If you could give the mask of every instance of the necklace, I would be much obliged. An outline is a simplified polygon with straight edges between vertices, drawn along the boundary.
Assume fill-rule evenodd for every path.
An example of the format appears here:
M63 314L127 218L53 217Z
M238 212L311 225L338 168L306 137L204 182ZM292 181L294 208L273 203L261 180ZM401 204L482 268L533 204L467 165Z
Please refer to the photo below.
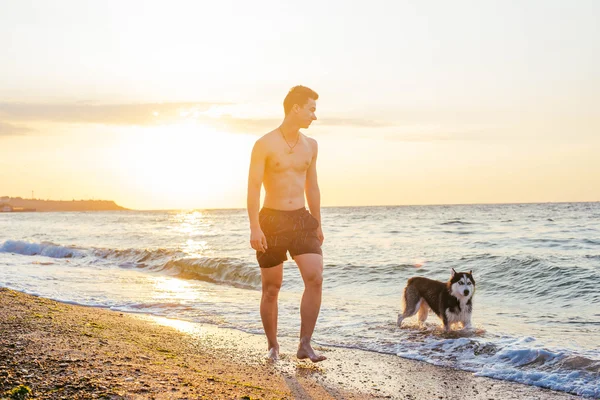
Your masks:
M290 144L285 137L285 136L280 126L279 130L281 133L284 140L288 146L289 148L287 152L288 154L292 154L294 151L294 149L298 143L300 135L299 131L297 137L296 141L293 146L291 145Z

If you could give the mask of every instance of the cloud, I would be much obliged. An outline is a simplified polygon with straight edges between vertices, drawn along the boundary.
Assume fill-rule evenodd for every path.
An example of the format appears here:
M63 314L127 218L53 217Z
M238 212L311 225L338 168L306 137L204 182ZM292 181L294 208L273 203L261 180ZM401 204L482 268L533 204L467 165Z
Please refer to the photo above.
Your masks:
M481 131L458 131L447 132L411 132L393 133L385 136L385 140L404 142L434 142L457 141L473 141L493 138L488 133Z
M28 133L33 132L33 129L21 126L18 126L0 121L0 137L4 136L8 136L21 135Z
M281 118L278 119L274 118L241 118L228 115L222 115L216 118L212 117L204 117L203 123L204 122L213 126L219 129L237 133L265 133L276 128L282 122Z
M397 126L398 124L393 122L387 121L379 121L371 119L351 118L325 118L320 121L320 124L327 126L348 126L365 128L384 128L388 127Z
M221 115L216 118L207 119L205 122L209 123L214 126L231 131L240 132L263 132L272 130L281 124L283 118L242 118L229 115ZM375 129L396 126L396 124L389 122L384 122L367 119L331 118L324 118L319 120L315 123L320 126L335 127L346 127L373 128Z
M282 116L274 117L255 105L245 104L197 102L110 104L78 103L60 103L56 104L0 102L0 119L10 122L0 123L0 136L28 134L34 130L17 124L21 123L32 124L42 122L116 125L156 126L192 120L200 124L211 126L219 130L233 133L260 134L273 130L282 122ZM362 118L337 116L319 118L315 125L327 128L358 128L369 132L371 138L373 133L388 140L412 142L422 142L460 140L476 140L479 134L464 126L449 128L446 123L444 128L439 124L420 124L404 119L405 115L396 115L397 119L370 117ZM253 115L263 115L258 118ZM323 133L329 131L324 128Z
M245 105L200 102L157 103L121 104L61 103L57 104L0 102L0 117L9 121L72 123L83 123L117 125L154 125L168 123L179 120L192 118L211 125L238 132L249 132L264 131L273 129L281 123L282 118L253 118L241 116L238 109L243 109ZM334 117L319 119L318 124L324 126L343 126L379 128L393 126L393 123L377 121L372 119Z
M191 102L173 103L111 104L89 104L77 103L43 104L11 103L0 102L0 117L6 120L15 121L40 121L64 123L87 123L117 125L155 125L188 116L198 114L210 108L215 103L195 103Z

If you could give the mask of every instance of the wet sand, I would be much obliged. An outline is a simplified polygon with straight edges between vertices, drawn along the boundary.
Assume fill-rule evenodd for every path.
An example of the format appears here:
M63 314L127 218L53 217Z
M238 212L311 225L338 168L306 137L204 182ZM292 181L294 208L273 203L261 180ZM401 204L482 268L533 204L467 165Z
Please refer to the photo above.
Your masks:
M574 399L579 397L567 394L509 382L474 376L468 372L439 367L394 356L356 350L316 346L329 359L319 364L297 360L295 356L296 342L288 337L281 341L282 359L275 363L265 361L266 347L264 337L234 330L143 315L129 314L96 308L70 305L0 288L0 399L19 392L26 398L55 399L374 399L382 398L401 399Z

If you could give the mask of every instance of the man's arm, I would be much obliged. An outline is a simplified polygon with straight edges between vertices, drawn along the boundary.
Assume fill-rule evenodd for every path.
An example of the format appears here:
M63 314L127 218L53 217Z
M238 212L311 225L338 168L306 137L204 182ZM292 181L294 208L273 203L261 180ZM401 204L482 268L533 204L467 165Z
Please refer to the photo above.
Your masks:
M264 147L260 139L255 144L252 151L249 172L247 194L247 210L249 218L251 233L251 245L253 249L264 252L267 248L267 243L266 238L260 227L259 220L260 198L260 193L263 181L266 161L266 153Z
M318 183L316 164L317 163L318 147L317 141L309 137L308 139L313 150L313 156L312 161L308 169L305 185L305 189L306 197L309 209L313 217L317 219L319 223L319 227L317 232L322 243L324 239L324 237L321 226L320 197L320 191Z

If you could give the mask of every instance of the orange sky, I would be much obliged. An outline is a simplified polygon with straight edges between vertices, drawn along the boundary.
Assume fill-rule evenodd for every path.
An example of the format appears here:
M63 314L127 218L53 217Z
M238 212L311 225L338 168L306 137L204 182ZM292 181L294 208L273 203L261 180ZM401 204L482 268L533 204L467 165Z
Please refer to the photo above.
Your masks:
M600 100L600 34L597 22L600 8L597 2L530 1L521 3L446 2L410 3L379 1L363 4L307 1L300 7L269 1L250 3L230 1L156 3L65 1L62 7L36 2L16 2L0 16L0 45L3 49L0 88L0 195L62 199L112 199L126 207L143 209L244 207L249 156L253 141L279 124L283 114L281 102L290 87L300 83L318 91L318 120L306 133L320 142L319 177L324 206L573 201L600 201L600 113L596 110Z

